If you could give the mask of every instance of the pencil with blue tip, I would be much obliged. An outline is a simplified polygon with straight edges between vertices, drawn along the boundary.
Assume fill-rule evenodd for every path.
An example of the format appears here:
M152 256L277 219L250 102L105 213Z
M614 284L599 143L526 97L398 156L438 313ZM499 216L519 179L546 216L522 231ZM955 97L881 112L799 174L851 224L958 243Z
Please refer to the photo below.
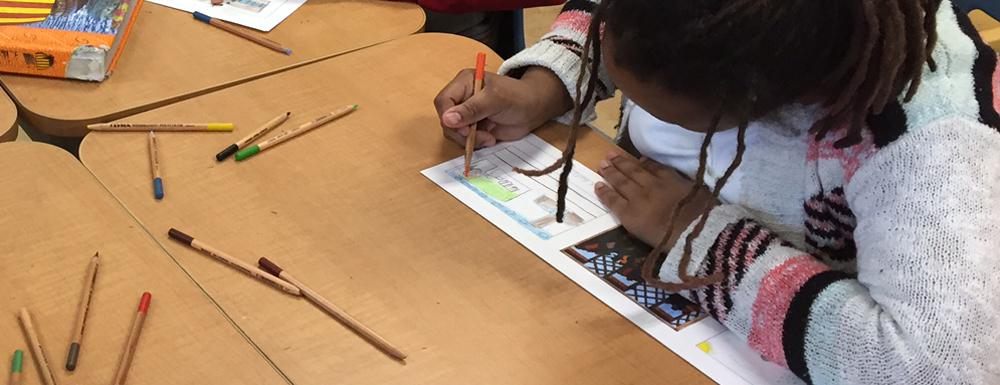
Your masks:
M216 156L216 160L220 162L231 156L248 145L252 143L276 127L287 121L291 114L291 112L286 112L265 123L261 128L219 152Z
M88 130L95 131L132 132L152 131L175 132L232 132L235 128L234 123L101 123L87 125Z
M258 36L252 34L220 21L200 12L194 12L193 17L197 20L213 26L248 40L275 51L290 55L292 54L292 50L284 47L281 44L265 38Z
M349 105L325 115L310 122L304 124L297 128L286 131L257 145L245 148L236 153L235 160L241 161L251 157L269 148L291 139L346 115L357 109L359 105Z
M160 166L158 158L158 146L156 137L153 131L149 131L148 136L148 142L152 179L154 198L158 200L163 199L164 195L164 191L163 182L160 170Z

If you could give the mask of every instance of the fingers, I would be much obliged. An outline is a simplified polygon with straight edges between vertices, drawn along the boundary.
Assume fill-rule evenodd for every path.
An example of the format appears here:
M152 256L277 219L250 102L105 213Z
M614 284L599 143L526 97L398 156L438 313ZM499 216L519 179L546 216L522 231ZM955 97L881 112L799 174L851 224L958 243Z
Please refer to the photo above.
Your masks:
M477 130L476 141L475 147L478 148L489 147L493 146L497 143L497 139L491 132L482 130ZM467 136L449 128L443 128L443 133L445 137L457 143L462 146L465 146ZM464 131L468 133L468 130Z
M456 129L474 124L489 117L498 113L502 112L505 107L504 103L497 97L493 94L485 90L473 95L463 102L445 110L441 117L441 121L444 126Z
M455 78L444 87L434 99L434 103L439 117L443 115L445 111L464 101L470 97L472 93L472 86L473 72L470 70L463 70L458 73Z
M608 185L602 182L598 182L595 186L595 193L600 201L612 211L619 218L623 212L624 213L627 207L628 203L627 199L620 194L614 189Z

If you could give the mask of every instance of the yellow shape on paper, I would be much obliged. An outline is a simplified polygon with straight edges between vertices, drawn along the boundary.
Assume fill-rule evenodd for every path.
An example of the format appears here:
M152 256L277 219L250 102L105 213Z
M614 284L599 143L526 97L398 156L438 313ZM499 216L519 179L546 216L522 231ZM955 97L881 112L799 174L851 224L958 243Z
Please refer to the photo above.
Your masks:
M710 353L712 349L712 348L711 344L707 341L697 344L697 347L701 350L706 353Z
M485 194L501 202L507 202L517 197L517 195L498 183L493 179L481 176L478 176L467 179L468 183L475 187Z

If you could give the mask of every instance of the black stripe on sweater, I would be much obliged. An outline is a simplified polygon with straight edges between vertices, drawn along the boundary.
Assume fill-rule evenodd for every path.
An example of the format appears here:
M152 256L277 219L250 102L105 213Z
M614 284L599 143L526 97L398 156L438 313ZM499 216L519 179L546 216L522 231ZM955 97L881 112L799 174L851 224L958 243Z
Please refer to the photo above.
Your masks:
M997 68L997 53L984 42L966 14L955 7L958 22L961 29L972 41L976 46L978 54L972 69L974 80L975 96L979 104L980 116L980 122L1000 131L1000 115L995 109L993 103L994 98L993 81L993 75Z
M752 222L748 224L749 228L747 236L739 246L739 255L734 256L735 259L733 269L724 276L724 280L720 284L723 290L723 304L726 315L732 310L733 304L732 293L740 283L738 277L742 277L742 272L746 267L746 261L749 259L754 259L759 255L752 253L756 250L749 250L750 244L764 229L758 224ZM727 267L730 264L726 263Z
M708 259L705 270L707 276L721 270L724 278L728 273L726 272L728 264L725 262L732 257L730 251L734 245L737 238L747 224L749 220L743 219L736 223L728 225L722 233L723 235L727 230L731 236L722 244L717 243L712 246L722 246L720 259L715 257L720 250L716 247L711 248L708 252ZM714 299L716 291L723 290L720 284L714 284L706 287L705 294L705 308L717 319L721 318L723 313L724 305L716 303Z
M907 118L901 104L896 100L894 100L886 105L881 114L875 115L869 115L867 122L873 137L873 142L877 148L882 148L893 142L904 134L907 130Z
M851 278L847 274L837 271L825 271L812 277L800 288L791 301L784 321L782 342L786 360L789 369L805 382L811 384L811 380L808 370L805 354L805 339L809 321L811 307L819 295L834 282Z
M580 11L592 14L595 11L597 4L591 1L587 0L568 0L565 4L561 11L561 12L574 11Z

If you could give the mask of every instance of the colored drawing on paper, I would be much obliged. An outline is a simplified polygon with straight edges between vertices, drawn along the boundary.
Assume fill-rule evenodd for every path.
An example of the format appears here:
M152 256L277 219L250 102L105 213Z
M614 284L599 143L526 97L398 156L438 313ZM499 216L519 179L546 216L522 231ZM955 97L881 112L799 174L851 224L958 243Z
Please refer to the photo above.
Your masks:
M52 6L51 13L44 21L27 25L28 27L82 32L114 35L130 5L127 1L117 0L55 0Z
M623 227L617 227L562 251L572 257L589 271L602 279L675 330L680 330L697 322L706 316L699 306L679 295L672 294L647 284L641 277L641 263L651 250L649 246L629 235Z
M473 163L469 179L463 176L464 167L456 167L448 170L447 174L540 238L546 240L579 226L607 213L607 209L602 206L592 193L594 182L577 175L567 195L567 208L562 223L557 222L555 217L558 180L550 175L534 178L525 176L512 171L516 167L539 168L527 160L531 157L513 148L507 148L487 154L480 154Z

